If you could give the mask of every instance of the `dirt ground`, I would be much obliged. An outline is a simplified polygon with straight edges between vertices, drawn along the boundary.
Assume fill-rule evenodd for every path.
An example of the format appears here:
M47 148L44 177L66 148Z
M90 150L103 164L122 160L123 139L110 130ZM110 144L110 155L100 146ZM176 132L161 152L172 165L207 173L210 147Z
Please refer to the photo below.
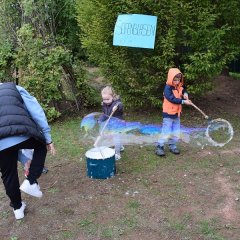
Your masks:
M98 180L87 177L84 156L84 149L81 157L73 159L68 156L58 156L54 159L50 159L48 163L49 172L42 175L39 181L44 194L43 199L37 199L23 194L24 199L27 203L27 210L25 218L19 222L15 220L1 182L0 187L0 240L46 239L103 240L108 239L137 240L240 240L240 181L239 144L240 134L239 123L234 123L236 138L227 146L218 150L212 149L190 149L186 146L182 145L182 154L161 159L155 155L152 146L141 149L128 145L122 160L117 162L117 174L113 178L105 180ZM240 115L240 106L237 99L240 91L240 81L227 76L221 76L215 79L216 89L202 98L197 100L196 105L212 116L228 116L237 120ZM23 172L19 170L20 179L23 180Z
M235 79L231 77L221 76L220 76L215 79L214 84L215 82L215 87L214 91L209 93L203 97L201 99L198 103L198 106L203 109L207 109L209 110L209 114L213 112L213 114L225 113L230 114L236 116L240 116L240 106L238 101L237 96L239 96L240 86L240 81Z

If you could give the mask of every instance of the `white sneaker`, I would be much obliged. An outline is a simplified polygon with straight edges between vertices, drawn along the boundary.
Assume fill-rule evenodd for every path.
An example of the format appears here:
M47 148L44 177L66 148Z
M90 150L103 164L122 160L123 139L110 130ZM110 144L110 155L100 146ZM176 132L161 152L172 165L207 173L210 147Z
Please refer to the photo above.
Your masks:
M20 191L21 190L26 193L32 196L36 197L41 198L43 194L42 193L38 184L36 183L35 183L31 185L29 181L26 179L25 179L20 187Z
M20 219L24 218L24 211L26 207L26 203L24 202L22 202L22 205L20 209L13 210L16 220L20 220Z
M117 161L121 159L121 155L119 154L115 154L115 160Z
M123 146L120 147L120 152L123 152L125 149L125 147Z

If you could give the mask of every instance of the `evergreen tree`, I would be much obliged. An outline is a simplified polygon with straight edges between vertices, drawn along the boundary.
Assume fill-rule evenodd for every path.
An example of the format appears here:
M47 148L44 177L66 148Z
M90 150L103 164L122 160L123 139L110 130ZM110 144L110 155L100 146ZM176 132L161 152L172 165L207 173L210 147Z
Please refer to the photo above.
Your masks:
M212 88L210 79L220 73L223 68L240 53L240 47L238 41L240 30L240 18L239 14L240 4L239 0L226 0L218 1L204 0L200 1L196 0L154 0L140 0L136 1L132 0L77 0L77 19L82 32L81 37L82 45L85 48L90 59L99 65L108 81L114 84L114 85L128 103L138 106L146 105L146 104L158 106L161 104L162 90L165 82L168 69L172 67L178 67L184 73L189 92L196 94L200 94ZM113 46L113 33L116 20L119 14L144 14L157 16L157 33L154 50L147 49Z

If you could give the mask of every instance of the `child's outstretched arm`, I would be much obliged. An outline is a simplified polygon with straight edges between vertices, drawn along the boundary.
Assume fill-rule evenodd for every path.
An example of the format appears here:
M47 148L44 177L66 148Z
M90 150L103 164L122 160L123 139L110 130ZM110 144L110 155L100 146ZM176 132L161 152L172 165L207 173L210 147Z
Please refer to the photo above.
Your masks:
M164 89L164 95L166 99L172 103L177 104L182 104L182 100L183 102L182 98L176 98L174 95L171 87L166 85Z
M184 100L182 100L182 104L191 105L192 105L192 101L188 99Z
M118 109L119 111L123 111L123 106L122 102L118 102Z

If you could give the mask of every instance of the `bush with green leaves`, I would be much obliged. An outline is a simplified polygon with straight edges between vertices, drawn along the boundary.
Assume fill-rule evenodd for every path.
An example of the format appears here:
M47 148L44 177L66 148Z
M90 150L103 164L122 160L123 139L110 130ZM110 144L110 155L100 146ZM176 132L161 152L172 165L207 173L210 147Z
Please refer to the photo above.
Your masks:
M1 42L0 53L0 81L14 81L14 73L17 69L19 74L18 76L19 84L26 88L32 94L36 97L46 112L49 121L53 120L60 116L61 106L63 102L70 101L75 103L74 107L80 110L83 106L92 104L90 96L92 96L92 90L87 83L82 62L78 59L83 56L81 45L78 36L79 29L75 17L75 0L49 0L29 1L23 0L19 1L13 0L5 0L0 7L0 38Z
M9 65L9 61L12 57L11 48L11 44L8 42L3 40L1 41L0 50L0 80L1 78L3 82L11 80L11 66Z
M240 2L237 0L226 0L218 1L214 3L209 0L202 1L155 0L116 0L112 1L106 0L76 0L77 4L77 17L78 23L81 29L81 37L82 45L86 50L90 60L98 64L107 80L114 85L117 90L122 96L127 104L129 104L140 107L147 104L154 106L160 106L162 97L162 92L164 84L166 80L168 69L172 67L178 67L184 73L189 92L195 94L201 94L212 88L211 79L222 71L224 67L239 54L240 50L238 37L240 32L240 13L236 10L240 8ZM157 16L157 26L155 46L154 50L149 49L115 46L113 46L113 35L115 23L119 14L144 14Z

